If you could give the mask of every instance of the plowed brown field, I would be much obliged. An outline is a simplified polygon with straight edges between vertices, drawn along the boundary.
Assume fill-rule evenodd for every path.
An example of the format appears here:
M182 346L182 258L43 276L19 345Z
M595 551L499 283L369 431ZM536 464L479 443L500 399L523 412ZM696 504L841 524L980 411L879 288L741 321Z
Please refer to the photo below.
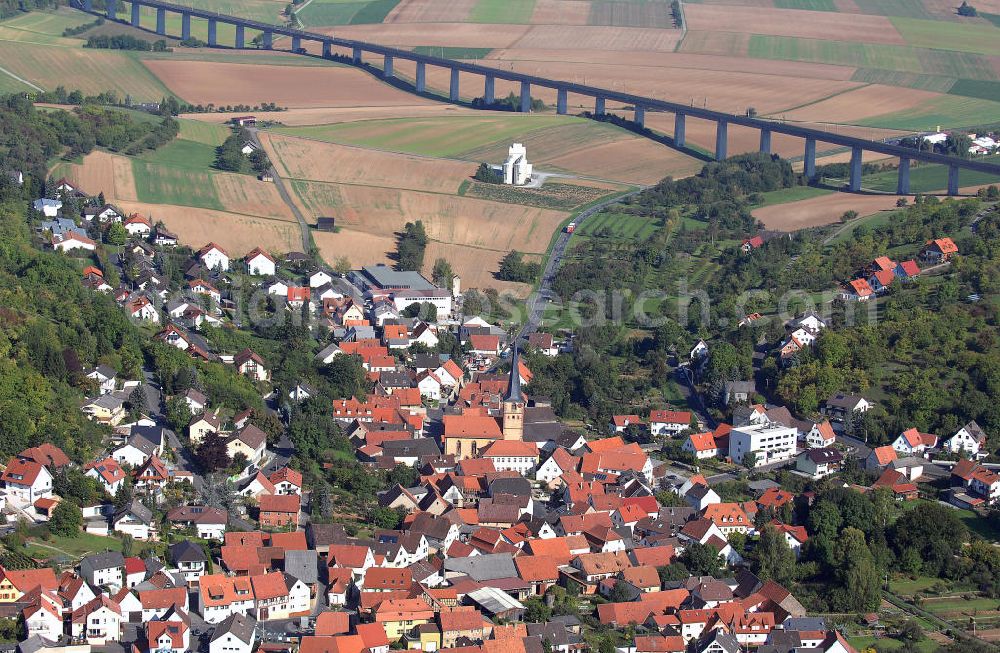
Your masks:
M717 5L691 4L684 7L690 30L707 30L748 34L756 34L870 43L905 45L905 41L888 18L883 16L853 14L842 14L834 12L760 7L744 7Z

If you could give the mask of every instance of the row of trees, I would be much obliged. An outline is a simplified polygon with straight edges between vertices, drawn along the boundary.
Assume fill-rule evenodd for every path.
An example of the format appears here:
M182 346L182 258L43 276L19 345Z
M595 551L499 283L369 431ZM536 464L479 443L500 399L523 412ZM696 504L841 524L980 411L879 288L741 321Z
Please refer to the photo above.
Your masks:
M84 47L88 48L164 52L169 50L166 40L160 39L153 42L129 35L95 35L88 37Z

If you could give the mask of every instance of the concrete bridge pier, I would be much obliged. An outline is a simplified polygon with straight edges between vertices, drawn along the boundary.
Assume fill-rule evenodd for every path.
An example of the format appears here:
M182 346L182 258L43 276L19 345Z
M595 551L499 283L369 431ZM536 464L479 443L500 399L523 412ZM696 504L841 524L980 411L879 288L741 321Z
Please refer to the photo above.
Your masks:
M959 168L955 165L950 165L948 173L948 187L947 192L949 196L954 196L959 194Z
M674 136L673 138L675 147L680 148L685 147L686 139L685 131L686 127L686 115L682 113L675 114L674 129Z
M270 30L264 30L262 33L262 48L268 50L272 49L273 43L273 32Z
M383 73L383 77L388 79L394 77L394 72L393 67L394 61L392 56L388 55L384 55Z
M771 154L771 131L766 129L762 129L760 133L760 138L759 151L767 154Z
M352 53L352 58L353 62L357 65L361 65L363 60L361 47L354 47Z
M599 116L603 116L606 111L606 99L603 97L595 97L595 115Z
M84 11L88 12L92 12L93 10L93 4L92 0L83 0L83 7Z
M815 138L807 137L805 142L804 163L804 174L807 180L813 180L816 176L816 143Z
M292 52L297 52L301 47L301 37L297 36L292 36L291 47Z
M727 158L728 142L728 123L724 120L719 120L717 123L716 137L715 158L720 161Z
M324 41L322 47L322 54L323 58L332 58L332 42L328 41Z
M567 112L567 99L568 93L565 88L559 88L557 91L557 113L564 116Z
M182 40L190 39L191 35L191 15L188 13L181 13L181 30L182 34L181 36Z
M452 68L450 72L449 99L453 102L458 102L460 99L460 71L456 68Z
M520 111L523 113L529 113L531 110L531 96L530 83L522 80L520 87Z
M862 164L863 149L859 146L853 146L850 164L849 190L852 192L857 192L861 190Z
M139 27L141 22L141 13L140 15L141 6L136 2L132 2L131 9L131 17L130 22L133 27Z
M416 70L415 89L417 93L424 93L426 90L426 64L423 62L416 62Z
M209 18L208 22L207 31L208 44L211 48L217 46L217 20Z
M634 108L634 122L638 127L643 128L644 126L644 122L645 110L643 106L636 105Z
M117 11L117 5L116 0L107 0L106 5L106 13L107 19L111 20L115 20Z
M906 195L910 194L910 159L906 158L900 158L898 171L897 190L897 194L902 195Z
M484 85L484 103L487 105L493 104L495 100L495 77L491 75L486 75Z
M236 24L235 45L235 49L241 49L245 48L245 26L241 24Z
M156 13L156 33L159 35L165 35L166 33L165 18L166 20L166 10L163 8L157 8ZM135 5L133 3L133 8Z

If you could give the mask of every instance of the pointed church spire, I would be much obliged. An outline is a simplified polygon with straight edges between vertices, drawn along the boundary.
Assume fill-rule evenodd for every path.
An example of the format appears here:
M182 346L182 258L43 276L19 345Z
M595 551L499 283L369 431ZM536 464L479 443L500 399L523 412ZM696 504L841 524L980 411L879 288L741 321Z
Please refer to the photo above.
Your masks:
M507 393L505 397L505 402L512 402L525 403L521 388L521 382L519 370L519 355L516 337L512 346L511 369Z

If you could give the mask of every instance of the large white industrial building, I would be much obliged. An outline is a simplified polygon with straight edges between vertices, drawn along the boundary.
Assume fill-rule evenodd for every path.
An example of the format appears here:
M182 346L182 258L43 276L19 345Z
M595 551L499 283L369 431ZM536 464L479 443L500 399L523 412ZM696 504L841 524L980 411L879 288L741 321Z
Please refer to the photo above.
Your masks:
M530 181L533 169L531 164L527 162L526 153L526 148L520 143L515 143L510 146L507 158L502 167L503 175L505 184L514 185L525 185Z

